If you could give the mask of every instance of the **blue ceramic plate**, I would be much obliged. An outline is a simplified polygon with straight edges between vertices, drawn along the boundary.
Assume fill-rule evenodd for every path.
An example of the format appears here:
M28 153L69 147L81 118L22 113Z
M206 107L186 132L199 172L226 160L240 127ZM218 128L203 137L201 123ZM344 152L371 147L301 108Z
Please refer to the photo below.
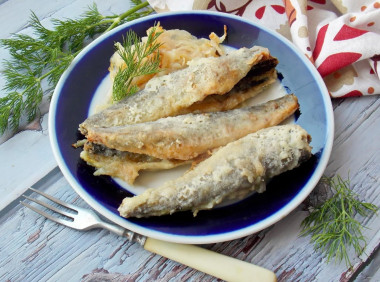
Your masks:
M128 23L98 38L81 52L61 78L54 93L50 109L49 126L52 148L60 168L64 175L75 190L90 206L112 221L135 232L158 239L175 242L199 244L231 240L257 232L275 223L287 215L303 201L313 189L324 172L331 151L333 138L333 118L331 102L323 81L313 66L303 54L299 53L290 42L274 32L238 17L226 14L209 12L186 12L154 15ZM274 178L269 184L265 193L253 195L239 202L212 210L199 212L195 218L191 212L181 212L170 216L154 217L143 219L125 219L119 216L117 209L123 198L133 194L118 185L112 178L105 176L93 176L94 169L84 163L79 157L80 149L75 149L70 145L83 138L78 131L78 125L87 118L94 94L103 80L107 76L110 56L114 53L114 42L122 41L123 36L128 29L132 29L140 36L145 36L145 31L159 21L165 29L184 29L198 37L207 37L211 32L222 33L224 24L228 29L228 36L225 44L234 48L247 47L259 45L269 48L271 54L279 59L278 71L284 87L297 95L300 105L300 114L295 121L307 130L312 137L313 157L300 167Z

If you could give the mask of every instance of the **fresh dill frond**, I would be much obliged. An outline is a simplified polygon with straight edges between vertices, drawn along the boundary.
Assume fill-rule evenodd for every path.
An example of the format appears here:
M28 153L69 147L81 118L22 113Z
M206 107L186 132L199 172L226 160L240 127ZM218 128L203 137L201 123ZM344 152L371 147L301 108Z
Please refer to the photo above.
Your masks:
M350 188L350 180L343 180L339 175L331 178L323 176L322 181L328 185L332 190L334 195L316 208L304 219L301 225L302 227L301 236L311 235L311 240L314 244L315 249L320 251L326 254L328 263L333 258L339 262L344 260L347 266L351 266L351 262L348 253L348 249L352 247L357 255L361 255L366 245L366 240L362 233L363 226L359 221L354 218L355 214L363 216L367 216L378 211L378 207L370 203L361 202L358 197Z
M100 14L95 4L91 7L77 19L52 20L53 28L49 29L44 27L36 15L32 12L29 23L33 31L33 36L22 34L14 34L8 39L0 39L0 45L9 51L11 59L3 61L3 75L5 79L5 85L3 89L6 95L0 99L0 136L7 129L16 130L19 126L21 117L25 116L28 122L32 121L39 113L39 106L45 93L51 97L53 91L61 76L78 53L91 41L98 35L108 31L125 22L150 14L154 11L150 8L142 9L148 6L148 2L144 2L140 0L132 0L133 8L119 15L104 16Z
M124 39L122 44L115 44L118 53L125 63L125 67L120 68L114 79L112 94L113 101L119 101L125 97L133 94L140 89L133 83L133 79L140 76L154 74L159 72L160 59L159 56L159 47L162 45L156 41L159 36L162 32L157 32L157 27L155 24L148 33L146 42L142 42L135 32L131 30L128 31Z

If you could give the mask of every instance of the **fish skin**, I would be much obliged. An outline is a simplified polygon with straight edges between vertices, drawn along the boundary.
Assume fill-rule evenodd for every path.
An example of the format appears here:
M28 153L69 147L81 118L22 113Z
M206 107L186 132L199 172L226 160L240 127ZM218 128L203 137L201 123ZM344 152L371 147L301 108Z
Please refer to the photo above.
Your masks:
M292 94L261 104L249 107L222 112L218 112L203 114L189 114L172 117L163 118L155 121L116 127L101 128L93 127L88 127L87 136L88 141L121 151L126 151L134 153L147 155L162 159L190 160L208 151L221 146L264 128L279 124L295 112L299 107L297 97Z
M195 216L199 210L204 210L212 208L226 199L236 198L241 199L254 191L263 193L267 180L275 176L296 167L311 157L310 136L304 129L296 124L270 127L248 135L221 148L210 157L188 172L181 177L167 182L160 187L148 189L140 195L124 199L118 209L121 216L126 217L145 217L165 215L181 211L191 210Z
M174 168L182 165L189 164L193 161L164 160L144 155L131 153L129 152L122 152L104 147L104 146L91 143L87 141L82 152L80 153L80 157L89 165L93 166L95 169L94 176L107 175L118 178L124 181L129 185L133 185L134 181L138 177L141 170L161 170Z
M137 93L124 99L118 103L88 118L79 125L79 130L85 135L89 126L105 127L116 126L145 122L155 120L164 117L176 115L182 109L188 107L198 101L202 100L209 95L215 94L222 95L230 91L251 69L257 63L270 57L268 49L259 46L255 46L251 48L243 48L236 50L225 56L204 58L194 60L189 63L189 67L164 76L152 78L147 84L145 88Z
M211 95L207 96L204 100L197 102L186 108L184 108L178 112L178 115L190 113L203 113L232 110L239 107L241 103L257 95L262 92L271 85L277 80L277 73L275 68L274 68L266 72L253 77L249 77L250 79L243 78L232 90L227 93L223 95Z

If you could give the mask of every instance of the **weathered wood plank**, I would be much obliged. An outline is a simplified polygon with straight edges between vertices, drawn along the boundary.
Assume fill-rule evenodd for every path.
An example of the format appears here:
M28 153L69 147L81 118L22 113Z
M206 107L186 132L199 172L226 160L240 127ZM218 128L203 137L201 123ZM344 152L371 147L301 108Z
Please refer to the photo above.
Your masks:
M63 19L66 18L75 18L83 13L87 8L95 3L100 12L108 15L121 13L129 9L130 5L130 1L111 0L107 1L95 0L62 0L58 1L40 0L35 1L13 0L9 0L0 2L0 17L3 23L8 23L3 25L0 31L0 38L5 38L9 37L11 33L17 33L23 31L27 26L28 21L30 18L31 12L34 12L40 20L42 20L44 24L50 22L50 19L55 18Z
M0 244L0 279L14 281L44 281L49 280L54 281L79 280L83 277L90 277L94 274L108 272L112 274L141 281L148 277L160 279L164 276L171 275L171 271L174 267L177 271L186 274L192 269L183 268L176 264L146 251L136 243L131 244L124 238L119 237L104 230L95 230L87 232L79 232L56 224L19 205L0 218L0 228L2 232L2 240ZM63 200L77 204L81 206L86 206L84 202L76 195L62 176L50 187L38 187ZM167 269L168 273L160 271L162 268Z
M128 279L140 281L156 280L165 281L173 277L177 281L185 281L187 277L195 281L202 279L212 280L210 277L145 251L137 244L130 244L123 239L104 231L78 232L55 224L24 208L17 207L9 213L16 215L0 222L0 227L6 224L9 231L2 234L4 239L0 246L1 253L7 255L0 259L0 279L39 281L52 280L57 281L87 279ZM313 254L313 250L309 246L307 238L298 238L298 227L307 212L301 211L296 211L275 226L257 234L242 239L206 246L216 251L241 259L274 268L280 281L294 281L294 277L303 280L316 280L315 272L298 271L301 268L314 267L318 269L329 266L320 264L321 258ZM68 186L65 180L61 179L45 191L70 202L84 206L82 200L78 198ZM329 268L330 272L334 266Z
M0 153L1 159L0 166L0 170L3 177L0 183L0 189L2 196L0 199L0 210L4 208L18 197L29 187L43 177L57 165L52 152L47 131L48 118L46 114L42 119L41 125L39 124L36 125L36 130L27 130L19 133L6 142L0 145Z
M363 269L357 276L355 280L356 281L380 281L380 257L379 252L380 254L380 249L378 248L375 255L373 260L367 265L366 265Z

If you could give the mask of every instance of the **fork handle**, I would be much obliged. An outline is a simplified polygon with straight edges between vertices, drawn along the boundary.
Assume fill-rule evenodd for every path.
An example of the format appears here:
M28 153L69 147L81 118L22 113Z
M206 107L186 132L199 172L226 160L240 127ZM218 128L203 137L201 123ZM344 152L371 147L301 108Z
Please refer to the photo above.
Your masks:
M264 282L277 281L275 274L270 270L257 266L250 263L220 254L214 252L197 246L173 243L158 240L148 237L144 245L144 249L191 267L195 269L227 281L262 281Z

